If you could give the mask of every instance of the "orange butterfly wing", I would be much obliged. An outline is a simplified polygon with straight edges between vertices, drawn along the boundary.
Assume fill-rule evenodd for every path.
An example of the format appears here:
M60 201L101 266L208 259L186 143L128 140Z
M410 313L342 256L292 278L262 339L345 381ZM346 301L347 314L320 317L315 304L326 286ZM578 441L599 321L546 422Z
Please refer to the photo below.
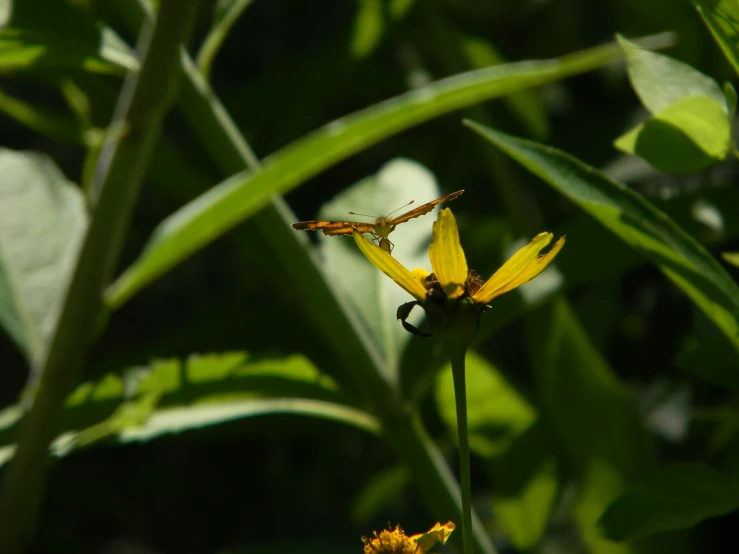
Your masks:
M379 222L385 218L381 218L372 223L344 221L309 221L293 223L292 227L297 230L302 230L321 231L326 235L351 235L354 228L360 233L372 233L376 231ZM438 204L455 199L465 191L461 190L427 203L395 218L385 220L387 225L391 226L391 231L394 226L401 223L430 212Z
M292 224L292 227L297 230L304 230L321 231L326 235L350 235L354 229L361 233L365 233L372 232L374 228L374 224L357 222L343 221L306 221Z
M428 213L438 204L455 199L461 195L465 190L460 190L445 196L422 205L393 219L388 220L388 223L393 226Z

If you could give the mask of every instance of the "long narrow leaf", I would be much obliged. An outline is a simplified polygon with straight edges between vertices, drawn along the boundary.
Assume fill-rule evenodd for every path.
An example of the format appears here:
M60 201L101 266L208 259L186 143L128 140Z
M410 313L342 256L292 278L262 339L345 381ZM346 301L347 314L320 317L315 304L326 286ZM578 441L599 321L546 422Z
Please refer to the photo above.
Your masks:
M507 64L470 72L444 79L424 88L412 91L333 122L288 146L266 159L260 170L237 174L205 193L162 222L156 230L142 255L109 289L106 299L111 307L117 307L143 287L268 204L273 195L285 193L334 164L396 133L443 114L487 100L559 80L572 75L592 70L621 57L621 49L614 45L606 45L553 60L533 61Z
M727 58L738 74L739 72L739 4L733 0L692 0L704 21Z
M578 205L614 233L657 265L725 334L739 349L739 287L716 260L694 239L686 233L665 214L641 196L624 185L607 177L596 169L556 149L501 133L473 122L467 122L468 126L501 149Z

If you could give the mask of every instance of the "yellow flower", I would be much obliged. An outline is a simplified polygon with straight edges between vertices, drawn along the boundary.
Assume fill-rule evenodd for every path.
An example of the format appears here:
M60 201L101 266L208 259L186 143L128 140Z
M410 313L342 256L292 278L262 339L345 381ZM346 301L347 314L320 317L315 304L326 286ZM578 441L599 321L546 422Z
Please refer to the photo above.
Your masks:
M413 304L419 304L428 309L431 304L467 298L481 311L495 298L520 286L534 278L548 266L564 245L565 238L561 237L546 254L540 255L541 251L550 244L553 237L551 233L540 233L529 244L518 251L484 283L473 270L469 270L464 252L461 246L456 221L450 209L444 208L433 225L433 236L429 254L432 270L431 274L422 269L408 270L388 253L368 241L355 231L354 238L359 248L370 261L416 299ZM399 318L410 313L410 308L399 309Z
M375 531L372 538L362 537L364 544L364 554L426 554L438 542L445 544L455 527L454 523L450 521L443 525L438 523L427 532L407 537L399 524L392 530L383 530L379 534Z

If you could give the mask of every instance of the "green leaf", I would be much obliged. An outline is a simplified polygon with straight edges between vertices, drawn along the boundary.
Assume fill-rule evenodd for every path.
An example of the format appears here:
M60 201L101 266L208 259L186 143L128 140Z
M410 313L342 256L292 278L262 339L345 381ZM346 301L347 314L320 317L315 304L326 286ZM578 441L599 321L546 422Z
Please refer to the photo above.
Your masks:
M605 544L596 531L596 522L606 506L634 480L652 470L656 457L654 445L639 420L636 408L624 386L592 343L587 333L565 300L561 296L529 316L528 343L538 394L542 401L541 418L554 437L569 466L573 469L578 485L573 511L584 538L594 552L606 551L630 552L630 547L612 548Z
M339 284L365 321L386 360L385 367L390 375L396 374L400 356L411 335L397 322L397 306L413 299L389 278L375 269L358 250L351 237L328 237L319 233L324 268L333 281ZM348 212L356 210L375 216L386 215L413 200L419 205L441 196L433 173L418 163L404 159L396 159L385 164L376 175L364 179L341 193L321 210L320 219L345 220ZM428 248L431 236L431 224L439 207L431 213L399 225L389 238L394 243L393 256L408 268L423 267L429 271ZM417 326L421 322L422 309L411 313L410 323ZM373 220L353 215L353 219Z
M611 504L600 519L599 524L605 536L615 540L628 540L663 532L689 528L706 519L729 513L739 509L739 482L723 475L708 466L696 464L687 464L669 467L661 470L632 490L624 494Z
M523 91L517 94L506 96L504 101L523 123L534 138L541 140L549 135L550 129L547 111L540 93L536 91ZM498 65L507 62L490 41L474 36L463 36L460 40L460 45L472 68L480 69L486 67Z
M490 457L504 452L518 436L525 432L536 420L536 411L505 379L495 367L479 355L471 351L466 356L468 424L470 449L481 456ZM446 364L437 378L435 392L440 416L452 433L457 433L456 408L451 366Z
M0 149L0 267L0 323L25 354L30 364L35 365L42 360L54 329L83 235L87 226L87 216L84 198L78 187L68 181L52 160L41 154Z
M214 21L212 26L203 42L197 57L197 64L199 69L205 78L209 79L212 65L215 58L223 43L228 36L233 26L243 14L246 9L253 3L253 0L219 0L216 4L214 11Z
M382 0L358 0L359 8L355 17L353 34L352 34L350 50L353 57L359 59L365 58L371 54L380 43L385 29L385 20L383 10L383 4Z
M138 62L133 53L109 28L102 32L97 42L84 42L77 37L36 30L5 28L0 33L0 74L24 70L35 70L39 68L81 70L96 73L122 75L128 70L138 69Z
M725 55L735 70L739 75L739 4L734 0L693 0L693 3Z
M624 152L640 156L657 169L668 172L695 172L725 158L729 151L731 130L725 104L719 104L712 97L702 96L693 96L678 100L659 112L655 116L619 138L613 144Z
M111 29L102 25L95 15L84 2L48 2L42 0L13 1L9 19L0 23L0 73L21 70L35 70L39 68L69 69L121 75L127 70L136 70L140 64L130 47Z
M725 100L726 105L728 109L728 118L730 123L733 122L734 118L736 114L737 104L737 93L734 87L730 82L725 82L723 88Z
M407 468L402 465L394 465L374 475L364 486L353 502L351 513L351 521L357 525L363 525L374 519L391 504L398 499L404 489L408 487L411 483Z
M122 377L110 373L97 382L83 383L68 397L62 423L63 432L52 444L51 450L54 455L61 456L104 439L112 439L119 443L149 440L164 434L183 432L245 418L275 414L298 414L341 422L372 433L378 433L378 425L373 417L351 405L332 379L321 373L303 356L295 355L284 358L252 358L244 352L190 356L184 363L177 359L155 361L148 366L130 368ZM0 464L11 458L15 447L10 443L15 436L21 415L19 407L11 407L0 414Z
M493 98L502 96L594 69L619 57L620 48L610 45L546 61L530 61L503 65L453 76L417 90L412 91L333 122L282 149L266 159L261 170L241 172L205 193L162 222L155 231L141 256L116 282L107 292L107 301L114 309L143 287L269 203L272 195L285 193L332 165L394 134L435 117Z
M540 419L514 440L508 450L491 461L490 469L495 485L495 494L493 502L493 511L508 533L508 540L520 551L530 551L539 543L550 521L551 514L559 489L558 462L548 430Z
M467 122L468 126L510 155L598 220L611 231L658 266L724 333L735 346L739 349L739 287L719 264L704 248L663 213L642 197L624 185L608 178L597 170L558 150L501 133L472 122Z
M722 255L723 259L733 265L737 267L739 267L739 252L733 252L735 253L727 252L723 252Z
M691 337L689 342L681 351L675 360L675 365L687 372L705 381L733 390L739 390L739 352L731 342L721 333L711 337Z
M720 87L714 80L686 64L663 55L648 51L618 35L617 39L623 48L627 59L628 74L633 87L644 107L653 114L658 114L676 102L694 96L706 96L714 99L726 112L724 95Z
M41 105L32 105L18 98L11 96L0 89L0 111L22 124L40 134L47 136L55 141L68 142L75 144L84 144L83 130L77 121L65 113L61 113Z

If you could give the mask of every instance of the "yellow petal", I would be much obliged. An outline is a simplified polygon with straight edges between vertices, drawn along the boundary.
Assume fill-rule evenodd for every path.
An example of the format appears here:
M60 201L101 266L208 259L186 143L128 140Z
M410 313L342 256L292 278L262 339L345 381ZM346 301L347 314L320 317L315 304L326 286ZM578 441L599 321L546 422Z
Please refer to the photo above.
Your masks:
M429 256L433 271L444 291L448 299L456 299L464 293L464 286L468 273L468 268L464 252L460 243L458 230L455 218L448 207L440 211L437 221L433 225L433 236L431 245L429 249Z
M417 545L416 550L416 554L424 554L438 542L444 545L455 528L455 524L450 521L443 525L438 523L431 529L425 533L414 535L409 539Z
M416 278L422 283L424 283L425 279L430 275L430 272L422 268L417 268L411 271L412 275Z
M354 229L353 234L355 242L359 248L369 261L415 298L420 301L424 301L426 291L419 276L415 275L401 264L387 252L373 244Z
M553 235L549 233L541 233L534 238L531 243L514 254L472 297L474 302L488 304L496 297L524 284L535 277L545 269L558 253L564 244L565 238L560 238L551 249L551 250L542 256L538 256L539 252L551 242Z

